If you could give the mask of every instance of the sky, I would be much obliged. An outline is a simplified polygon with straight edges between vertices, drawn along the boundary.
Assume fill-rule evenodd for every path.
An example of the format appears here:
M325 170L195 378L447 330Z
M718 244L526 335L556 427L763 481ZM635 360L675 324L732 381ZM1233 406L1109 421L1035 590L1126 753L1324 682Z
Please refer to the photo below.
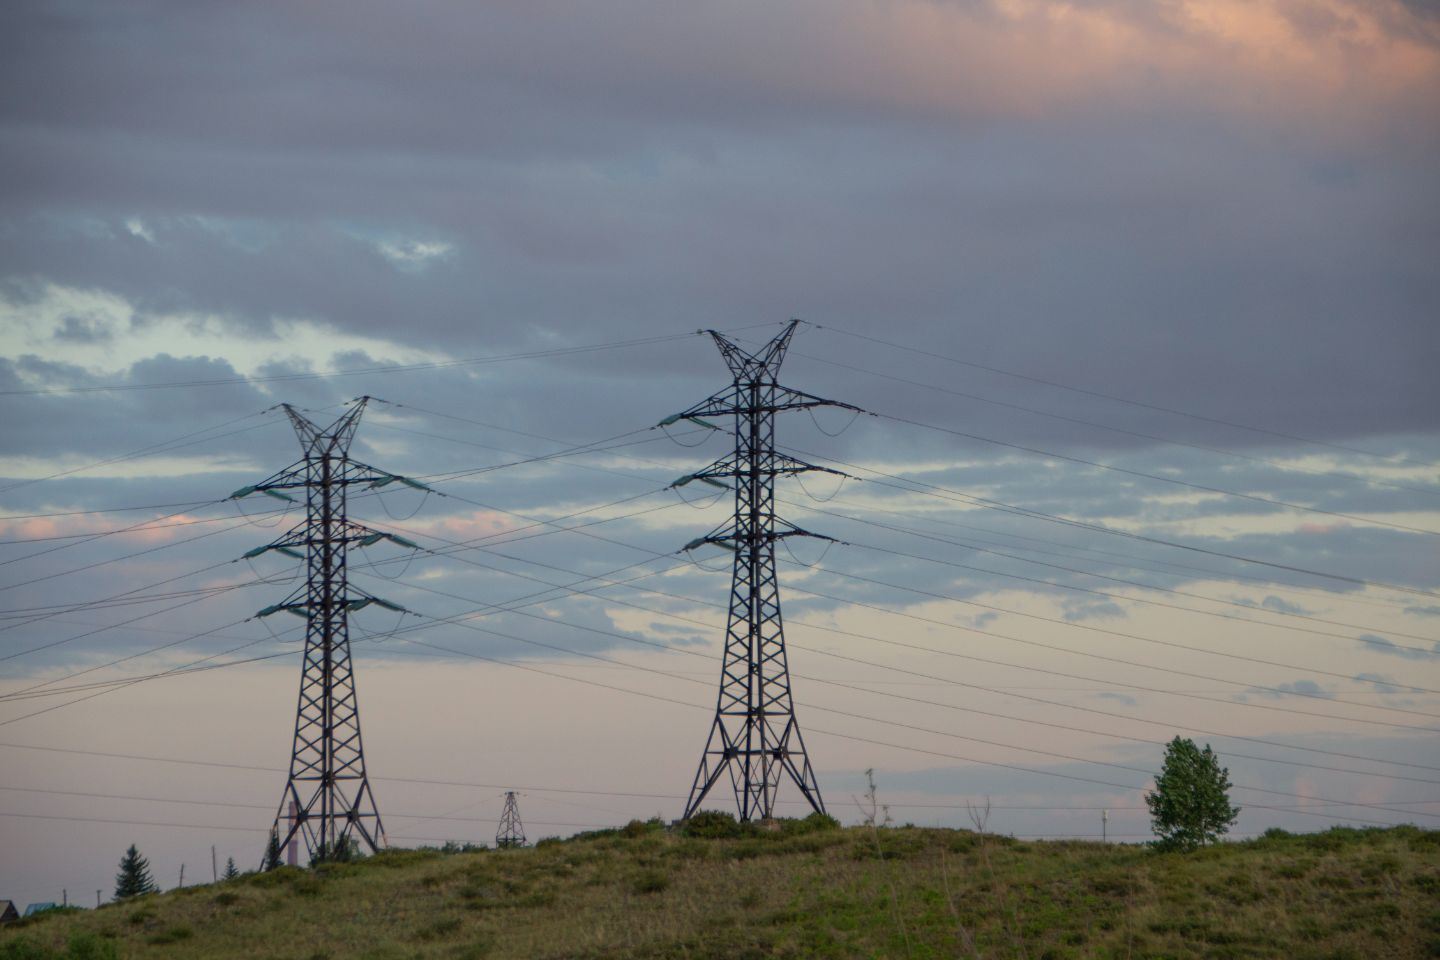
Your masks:
M730 571L718 551L680 549L727 518L725 494L669 484L727 452L726 431L658 423L728 385L710 328L753 350L800 317L780 382L857 408L785 414L776 440L786 454L832 470L777 484L780 516L838 541L794 541L778 553L797 716L830 813L856 823L869 769L894 821L1099 839L1149 839L1143 796L1174 735L1213 745L1235 784L1236 834L1440 820L1440 272L1440 14L1425 0L809 0L787 3L192 3L73 0L0 6L0 849L0 899L109 898L119 857L135 842L164 886L209 879L211 858L255 866L284 784L298 679L299 620L253 615L295 589L299 568L277 553L242 559L299 521L293 504L229 494L289 467L301 454L282 402L325 425L367 395L353 458L432 487L357 491L351 516L414 541L356 550L350 582L409 611L362 610L351 625L369 773L393 845L491 840L511 788L532 839L682 810L713 711Z

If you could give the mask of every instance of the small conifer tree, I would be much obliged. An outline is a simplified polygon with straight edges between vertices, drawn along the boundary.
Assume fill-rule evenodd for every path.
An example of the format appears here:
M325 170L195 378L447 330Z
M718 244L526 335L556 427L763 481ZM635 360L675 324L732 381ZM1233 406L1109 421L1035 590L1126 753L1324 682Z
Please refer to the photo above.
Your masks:
M150 873L148 861L140 855L136 846L132 844L126 852L120 863L120 869L116 877L116 885L114 899L118 901L155 892L159 890Z
M230 881L239 877L239 871L232 856L227 859L227 864L221 878L226 881Z
M1227 769L1220 766L1216 756L1208 744L1202 751L1192 740L1176 736L1168 745L1162 771L1156 778L1154 791L1145 796L1152 818L1152 826L1161 848L1187 850L1216 842L1238 818L1239 808L1230 806L1228 791L1231 787Z
M281 844L276 830L272 829L261 866L262 871L270 871L278 868L282 862L282 853Z

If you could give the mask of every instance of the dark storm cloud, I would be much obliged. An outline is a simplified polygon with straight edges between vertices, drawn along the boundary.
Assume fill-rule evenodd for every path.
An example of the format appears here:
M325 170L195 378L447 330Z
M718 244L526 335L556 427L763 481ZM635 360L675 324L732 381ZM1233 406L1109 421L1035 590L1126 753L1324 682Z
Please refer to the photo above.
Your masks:
M215 10L142 2L91 8L7 7L4 100L4 260L13 274L120 292L139 310L211 312L244 331L267 331L276 318L303 316L461 354L536 342L537 334L631 333L805 315L971 358L1296 431L1334 436L1433 428L1436 288L1424 253L1435 241L1433 177L1409 139L1434 140L1432 121L1358 140L1292 122L1281 134L1229 108L1245 98L1240 77L1219 84L1219 109L1158 83L1142 123L1096 96L1062 115L1043 105L1023 121L977 91L996 85L929 83L926 64L908 71L860 39L872 20L908 41L905 5L885 17L857 4L825 8L829 31L810 30L819 7L657 10L644 2L550 18L543 4L429 9L414 17L384 8L246 6ZM1192 43L1176 10L1093 2L1080 8L1127 21L1165 43ZM989 4L941 7L962 28L1012 41L1014 25ZM403 250L438 242L453 251L417 266L385 257L384 244ZM873 60L872 89L854 82L846 57ZM72 230L43 219L63 210L77 214ZM707 359L675 354L672 361L703 373ZM1020 422L1009 432L1046 437L1046 427ZM622 368L627 358L607 355L588 367ZM750 36L754 17L767 24L765 43ZM1343 21L1309 33L1349 35ZM864 358L842 343L839 359Z

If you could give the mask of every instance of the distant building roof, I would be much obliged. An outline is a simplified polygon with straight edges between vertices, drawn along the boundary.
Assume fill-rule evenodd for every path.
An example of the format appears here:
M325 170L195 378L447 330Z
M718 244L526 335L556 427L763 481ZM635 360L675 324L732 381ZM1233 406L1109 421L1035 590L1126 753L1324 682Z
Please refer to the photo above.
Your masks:
M58 905L54 902L39 902L29 904L25 909L23 916L27 918L41 911L58 908Z
M19 914L13 902L9 900L0 900L0 923L9 923L19 918Z

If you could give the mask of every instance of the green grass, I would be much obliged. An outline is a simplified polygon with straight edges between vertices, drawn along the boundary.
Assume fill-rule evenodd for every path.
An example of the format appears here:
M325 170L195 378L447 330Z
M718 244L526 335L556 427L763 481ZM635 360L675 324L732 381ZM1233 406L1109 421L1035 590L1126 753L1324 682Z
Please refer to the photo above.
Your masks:
M1410 828L1273 835L1184 854L1082 842L1022 842L963 831L912 828L827 830L793 824L774 832L743 830L737 836L701 837L640 825L526 849L480 852L397 851L313 871L290 868L87 911L52 914L0 932L0 960L103 960L132 957L405 960L412 958L919 958L1283 958L1287 960L1440 957L1440 833Z

